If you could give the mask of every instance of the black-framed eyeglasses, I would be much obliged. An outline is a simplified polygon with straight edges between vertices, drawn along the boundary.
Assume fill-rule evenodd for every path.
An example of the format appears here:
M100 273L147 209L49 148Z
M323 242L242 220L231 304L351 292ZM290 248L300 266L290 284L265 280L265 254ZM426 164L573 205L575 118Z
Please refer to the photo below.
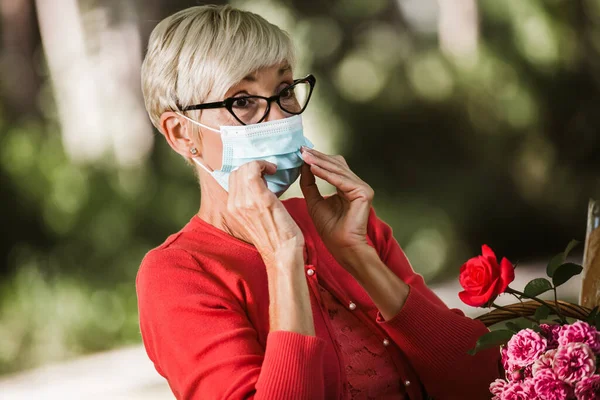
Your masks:
M301 114L306 109L316 82L316 79L311 73L305 77L300 79L294 80L292 84L284 88L276 95L269 97L258 96L256 95L231 97L219 102L206 103L188 106L180 109L185 111L222 108L226 108L242 125L248 125L262 122L269 114L272 102L276 102L283 111L294 115Z

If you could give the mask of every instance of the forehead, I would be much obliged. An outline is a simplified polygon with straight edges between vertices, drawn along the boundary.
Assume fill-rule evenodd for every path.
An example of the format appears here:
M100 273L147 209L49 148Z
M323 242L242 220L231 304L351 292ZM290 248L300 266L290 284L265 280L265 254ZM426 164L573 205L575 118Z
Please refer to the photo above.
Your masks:
M257 85L261 84L269 86L274 86L279 84L282 78L290 79L292 75L292 68L288 62L282 62L282 63L260 68L247 74L238 82L234 84L228 89L224 95L226 97L230 95L234 92L250 85ZM273 88L269 88L270 91Z
M288 62L285 61L275 65L264 67L247 74L242 80L241 82L255 82L262 78L280 77L292 72L292 68Z

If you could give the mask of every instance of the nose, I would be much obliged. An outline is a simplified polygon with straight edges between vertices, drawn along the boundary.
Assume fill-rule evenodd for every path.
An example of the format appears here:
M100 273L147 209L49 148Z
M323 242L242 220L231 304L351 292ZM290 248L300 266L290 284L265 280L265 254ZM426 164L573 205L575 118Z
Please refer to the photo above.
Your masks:
M274 101L271 105L269 112L266 117L263 121L264 122L282 119L289 117L289 114L282 110L278 103Z

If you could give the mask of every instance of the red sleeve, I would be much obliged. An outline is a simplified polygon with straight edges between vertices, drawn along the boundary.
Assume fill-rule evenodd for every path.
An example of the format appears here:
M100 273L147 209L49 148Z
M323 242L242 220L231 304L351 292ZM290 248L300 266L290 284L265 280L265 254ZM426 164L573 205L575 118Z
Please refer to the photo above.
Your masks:
M404 306L397 315L387 321L379 314L377 320L393 340L402 350L419 376L428 394L433 398L442 400L459 399L490 399L489 384L498 377L499 353L497 348L481 352L473 357L466 352L474 346L478 337L488 331L484 324L464 316L462 311L455 309L451 310L426 285L422 277L415 273L401 248L393 236L391 228L375 216L372 211L369 223L369 235L383 262L410 286L410 292Z
M286 331L274 331L269 334L264 349L257 340L257 333L247 318L242 305L215 277L205 272L187 252L177 249L152 250L143 261L136 281L141 332L146 351L160 374L166 378L177 399L322 399L324 395L323 368L323 352L325 343L322 339Z

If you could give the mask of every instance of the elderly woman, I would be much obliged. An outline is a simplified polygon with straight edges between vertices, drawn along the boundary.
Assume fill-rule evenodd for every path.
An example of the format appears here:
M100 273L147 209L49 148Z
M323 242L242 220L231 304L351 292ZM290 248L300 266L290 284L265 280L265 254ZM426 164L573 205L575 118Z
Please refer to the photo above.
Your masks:
M257 15L225 6L202 6L185 9L161 21L152 33L142 71L143 91L148 114L171 148L195 166L202 196L198 213L179 231L145 256L136 279L142 339L149 356L178 399L425 399L489 399L488 386L498 374L498 349L471 356L466 353L487 328L456 310L449 310L412 268L392 234L390 227L377 218L371 206L374 193L370 186L353 173L342 157L320 153L304 136L301 115L308 105L316 80L312 75L294 79L294 53L288 35ZM304 197L282 201L278 198L299 176ZM323 198L314 182L317 177L338 188L335 195Z

